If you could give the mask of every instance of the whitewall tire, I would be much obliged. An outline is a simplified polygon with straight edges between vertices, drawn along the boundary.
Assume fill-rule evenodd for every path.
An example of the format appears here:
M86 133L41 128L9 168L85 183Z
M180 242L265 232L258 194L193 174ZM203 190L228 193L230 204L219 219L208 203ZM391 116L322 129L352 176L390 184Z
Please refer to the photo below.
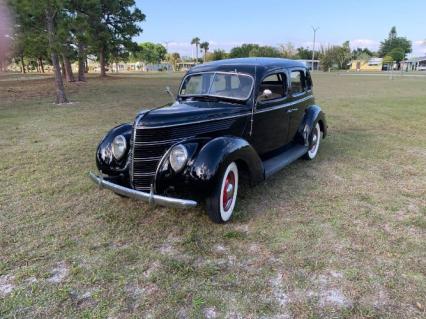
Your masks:
M317 155L320 146L321 136L321 131L319 123L316 123L315 127L312 129L311 134L311 142L309 148L306 154L305 153L305 158L309 160L313 160Z
M209 216L211 220L217 223L223 223L229 221L232 216L235 206L237 198L238 188L239 179L238 168L235 162L230 162L222 172L218 181L214 188L213 192L211 196L207 198L207 209Z

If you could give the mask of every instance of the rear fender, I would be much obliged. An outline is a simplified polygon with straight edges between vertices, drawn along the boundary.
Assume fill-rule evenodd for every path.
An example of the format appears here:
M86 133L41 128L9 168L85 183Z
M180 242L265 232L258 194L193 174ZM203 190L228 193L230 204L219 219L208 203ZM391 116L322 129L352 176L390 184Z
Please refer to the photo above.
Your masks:
M327 134L327 125L324 113L318 105L312 105L307 108L301 125L298 130L297 139L298 137L299 142L306 144L304 145L309 145L309 139L310 133L317 123L319 123L321 130L323 134L323 138L325 138Z

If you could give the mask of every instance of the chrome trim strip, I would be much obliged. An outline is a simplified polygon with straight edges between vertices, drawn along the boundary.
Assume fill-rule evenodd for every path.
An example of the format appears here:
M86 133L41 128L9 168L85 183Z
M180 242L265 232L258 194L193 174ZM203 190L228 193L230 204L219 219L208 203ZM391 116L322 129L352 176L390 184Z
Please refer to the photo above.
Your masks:
M133 161L139 162L150 161L156 161L161 159L161 157L148 157L144 158L133 158Z
M155 174L155 172L143 173L134 173L136 172L133 173L135 177L139 177L154 176Z
M174 143L179 141L183 139L181 138L177 138L175 139L165 140L161 141L143 142L136 142L136 145L142 145L140 146L146 145L150 145L165 144Z
M313 94L302 99L295 101L290 102L267 108L264 109L256 110L255 114L262 113L269 111L271 111L287 107L292 106L299 103L306 101L313 98Z
M99 187L108 189L118 194L132 198L145 201L153 204L157 204L163 206L178 208L191 208L197 206L197 201L175 198L162 196L160 195L155 195L152 190L150 193L138 191L133 189L124 187L120 185L115 184L109 181L102 179L96 175L89 171L89 176Z

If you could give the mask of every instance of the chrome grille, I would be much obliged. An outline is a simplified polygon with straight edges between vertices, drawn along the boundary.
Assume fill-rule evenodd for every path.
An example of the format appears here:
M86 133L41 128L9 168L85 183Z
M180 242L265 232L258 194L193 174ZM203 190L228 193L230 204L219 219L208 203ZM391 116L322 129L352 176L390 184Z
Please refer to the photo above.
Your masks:
M152 128L136 127L132 143L132 167L131 172L133 187L138 190L145 191L150 191L151 185L153 183L157 167L161 159L167 150L173 145L182 141L186 138L194 136L201 136L209 133L222 131L228 129L234 121L234 119L221 120L169 127Z

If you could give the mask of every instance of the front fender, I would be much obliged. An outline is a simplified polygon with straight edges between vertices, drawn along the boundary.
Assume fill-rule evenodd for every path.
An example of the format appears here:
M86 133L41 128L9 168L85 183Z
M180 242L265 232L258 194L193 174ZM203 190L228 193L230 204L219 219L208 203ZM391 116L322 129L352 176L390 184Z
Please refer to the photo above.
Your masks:
M128 156L130 148L130 142L133 128L131 123L126 123L117 126L110 130L103 138L99 144L97 148L96 155L96 160L97 168L104 173L108 175L119 175L124 173L128 175L128 170L129 160ZM118 161L112 156L111 144L113 140L117 135L122 135L126 138L127 146L127 153L123 158Z
M223 167L229 163L235 161L241 170L247 170L251 184L256 184L264 179L264 168L261 160L254 148L245 140L241 138L232 136L225 136L215 138L203 145L195 157L190 168L189 175L194 184L197 185L205 191L211 191L218 179L218 174Z

